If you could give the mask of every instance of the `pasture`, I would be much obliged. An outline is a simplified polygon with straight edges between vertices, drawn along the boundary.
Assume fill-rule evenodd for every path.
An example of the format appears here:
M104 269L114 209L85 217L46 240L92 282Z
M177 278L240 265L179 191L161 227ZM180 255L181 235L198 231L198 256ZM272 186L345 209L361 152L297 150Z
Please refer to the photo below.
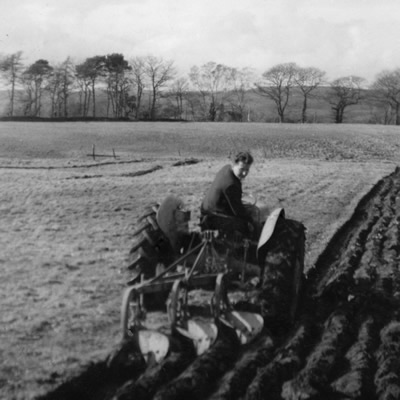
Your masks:
M195 229L201 197L217 171L237 150L250 149L255 157L255 163L244 185L244 190L254 194L259 202L273 208L284 207L288 217L301 221L307 227L306 269L311 270L320 254L339 227L350 217L359 201L379 179L391 173L400 162L400 132L398 127L374 125L316 125L205 123L4 123L0 125L0 211L1 273L0 390L6 398L29 399L49 391L69 376L74 375L91 362L103 359L119 338L119 311L122 291L125 283L124 270L136 218L147 204L161 200L169 193L181 196L192 212L192 225ZM99 154L109 154L109 158L90 158L93 144ZM197 159L199 163L183 163L190 159ZM113 148L118 158L111 157ZM182 165L174 166L177 161L183 161Z

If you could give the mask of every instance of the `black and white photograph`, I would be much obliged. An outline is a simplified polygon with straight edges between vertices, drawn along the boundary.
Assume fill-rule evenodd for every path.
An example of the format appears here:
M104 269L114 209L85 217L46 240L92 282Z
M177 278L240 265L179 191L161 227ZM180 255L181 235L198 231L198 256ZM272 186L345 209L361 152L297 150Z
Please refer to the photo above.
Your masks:
M400 1L394 0L125 0L0 0L0 400L400 400Z

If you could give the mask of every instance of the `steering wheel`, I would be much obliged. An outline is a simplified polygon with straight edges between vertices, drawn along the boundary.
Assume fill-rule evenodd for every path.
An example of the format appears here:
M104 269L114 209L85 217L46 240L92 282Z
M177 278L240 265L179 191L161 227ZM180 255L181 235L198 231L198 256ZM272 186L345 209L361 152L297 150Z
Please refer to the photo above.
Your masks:
M246 205L255 206L257 202L257 197L253 193L247 192L243 192L242 197L242 203Z

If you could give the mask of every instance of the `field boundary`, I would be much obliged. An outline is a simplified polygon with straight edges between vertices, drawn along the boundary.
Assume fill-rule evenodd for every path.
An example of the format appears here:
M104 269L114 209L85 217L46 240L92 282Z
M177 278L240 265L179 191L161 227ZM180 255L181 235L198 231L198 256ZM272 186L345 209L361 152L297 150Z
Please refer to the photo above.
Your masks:
M136 160L122 161L113 161L100 163L90 164L79 164L68 166L8 166L0 165L0 169L20 169L36 170L61 169L65 169L84 168L99 167L109 165L114 165L127 164L144 162L149 160L141 159Z

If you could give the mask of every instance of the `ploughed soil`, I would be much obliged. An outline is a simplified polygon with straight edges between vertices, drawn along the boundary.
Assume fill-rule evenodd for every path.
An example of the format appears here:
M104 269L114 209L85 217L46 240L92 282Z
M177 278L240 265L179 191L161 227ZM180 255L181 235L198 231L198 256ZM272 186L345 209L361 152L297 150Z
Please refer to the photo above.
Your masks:
M265 399L400 399L400 170L396 169L392 174L380 180L359 203L350 219L338 230L317 260L314 268L308 271L303 288L303 296L295 324L287 329L270 330L266 325L264 333L254 342L241 348L229 332L222 332L214 345L202 356L196 358L185 343L176 344L162 364L148 366L127 348L126 359L119 365L108 365L106 359L95 363L80 375L66 382L40 398L44 400L107 399Z

